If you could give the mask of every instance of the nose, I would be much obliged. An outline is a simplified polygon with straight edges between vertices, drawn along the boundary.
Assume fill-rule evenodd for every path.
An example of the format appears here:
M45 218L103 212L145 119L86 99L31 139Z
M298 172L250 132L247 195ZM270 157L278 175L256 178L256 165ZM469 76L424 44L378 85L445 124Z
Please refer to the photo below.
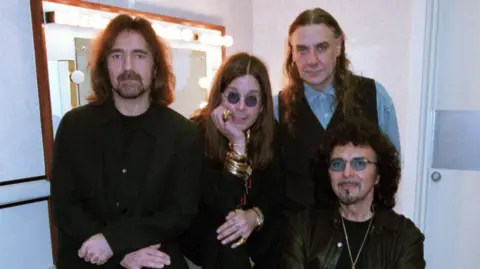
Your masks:
M343 172L345 178L349 178L353 176L354 172L349 163L347 163Z
M318 62L318 58L315 50L309 50L309 52L307 56L307 63L311 65L316 65Z
M130 55L126 55L123 59L124 59L123 62L123 69L126 70L131 70L132 68L132 57Z
M238 103L236 105L236 109L243 111L245 108L245 101L243 97L242 97Z

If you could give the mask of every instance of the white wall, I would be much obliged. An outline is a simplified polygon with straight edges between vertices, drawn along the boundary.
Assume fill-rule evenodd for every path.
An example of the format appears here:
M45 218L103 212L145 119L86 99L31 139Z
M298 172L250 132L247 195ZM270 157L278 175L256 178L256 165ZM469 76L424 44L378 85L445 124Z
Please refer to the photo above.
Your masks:
M373 0L354 1L348 0L338 0L334 1L320 0L316 1L308 0L291 1L287 0L263 0L253 2L253 14L254 28L253 32L254 52L268 63L275 94L283 86L283 64L287 41L288 27L298 14L309 8L320 7L328 11L337 19L347 36L347 53L353 65L353 70L366 76L372 77L384 85L394 101L396 107L400 128L403 159L407 157L405 152L417 154L410 148L407 152L407 114L409 106L408 99L409 87L414 87L420 86L410 81L410 77L412 30L412 0L397 0L393 1ZM400 188L397 210L413 218L414 210L416 176L407 170L416 171L416 166L405 167L404 176ZM410 115L408 122L414 117ZM417 140L419 133L415 133ZM420 92L420 87L415 89ZM417 27L423 27L417 23Z
M1 14L0 19L0 34L3 38L0 53L0 81L2 85L2 96L0 100L0 163L0 181L7 181L29 177L37 177L45 174L36 76L29 0L20 1L0 1ZM20 269L25 268L47 268L52 265L50 236L47 203L44 201L25 205L0 209L0 268ZM44 179L40 181L4 186L0 186L0 206L37 198L48 195L49 185Z

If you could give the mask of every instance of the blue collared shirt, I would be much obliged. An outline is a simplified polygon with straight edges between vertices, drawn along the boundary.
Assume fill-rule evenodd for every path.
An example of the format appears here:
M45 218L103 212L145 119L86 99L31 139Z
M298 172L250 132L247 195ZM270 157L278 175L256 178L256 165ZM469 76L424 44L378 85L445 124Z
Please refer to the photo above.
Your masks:
M400 157L400 139L397 118L395 108L392 100L384 86L377 82L375 82L376 88L376 99L378 118L378 123L380 128L390 139L397 149ZM331 86L322 92L316 91L304 83L305 95L306 99L311 109L323 127L326 128L330 121L336 108L336 100L334 87ZM278 94L274 96L274 114L276 119L279 120L278 103Z

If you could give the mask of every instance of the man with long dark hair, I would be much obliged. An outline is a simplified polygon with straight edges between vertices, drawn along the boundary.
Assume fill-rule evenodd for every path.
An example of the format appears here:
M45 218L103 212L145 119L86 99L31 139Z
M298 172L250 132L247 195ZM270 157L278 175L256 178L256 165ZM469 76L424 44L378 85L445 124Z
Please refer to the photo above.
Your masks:
M92 93L89 99L89 104L72 110L62 118L55 140L51 190L54 220L59 232L57 268L124 268L162 267L168 265L172 268L188 268L177 244L178 237L185 231L196 212L199 196L199 176L203 153L195 125L179 114L167 107L172 101L175 81L168 58L168 47L156 34L149 21L139 17L120 15L114 18L94 42L90 60Z
M281 91L278 97L274 99L277 105L276 116L282 127L282 142L287 179L287 192L295 207L302 208L311 206L314 200L313 189L313 183L308 172L308 166L318 146L322 144L326 133L344 120L354 115L359 115L377 124L382 131L387 134L400 152L400 145L397 120L394 106L392 100L383 86L372 79L354 75L349 68L349 61L346 55L345 41L346 37L339 24L332 15L320 8L316 8L303 11L290 26L288 34L288 53L284 68L288 81L287 87Z
M400 165L396 149L386 136L373 124L361 118L352 118L333 129L312 165L314 179L317 184L318 200L315 207L301 211L291 217L288 226L286 243L282 257L281 269L314 268L359 268L424 269L425 265L423 248L424 236L410 219L396 213L393 209L396 203L395 197L398 189L401 173Z

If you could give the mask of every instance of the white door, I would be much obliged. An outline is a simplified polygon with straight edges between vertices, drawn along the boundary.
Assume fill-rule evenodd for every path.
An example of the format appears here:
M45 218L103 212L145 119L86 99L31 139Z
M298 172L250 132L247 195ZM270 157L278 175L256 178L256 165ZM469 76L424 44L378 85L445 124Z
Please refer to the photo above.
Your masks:
M480 269L480 254L479 250L480 236L480 155L476 152L480 150L480 3L476 0L453 1L449 0L439 0L437 8L437 34L434 63L433 83L429 92L433 94L430 104L430 113L427 122L431 127L429 147L427 189L425 219L425 233L426 237L425 252L428 268L437 269Z

